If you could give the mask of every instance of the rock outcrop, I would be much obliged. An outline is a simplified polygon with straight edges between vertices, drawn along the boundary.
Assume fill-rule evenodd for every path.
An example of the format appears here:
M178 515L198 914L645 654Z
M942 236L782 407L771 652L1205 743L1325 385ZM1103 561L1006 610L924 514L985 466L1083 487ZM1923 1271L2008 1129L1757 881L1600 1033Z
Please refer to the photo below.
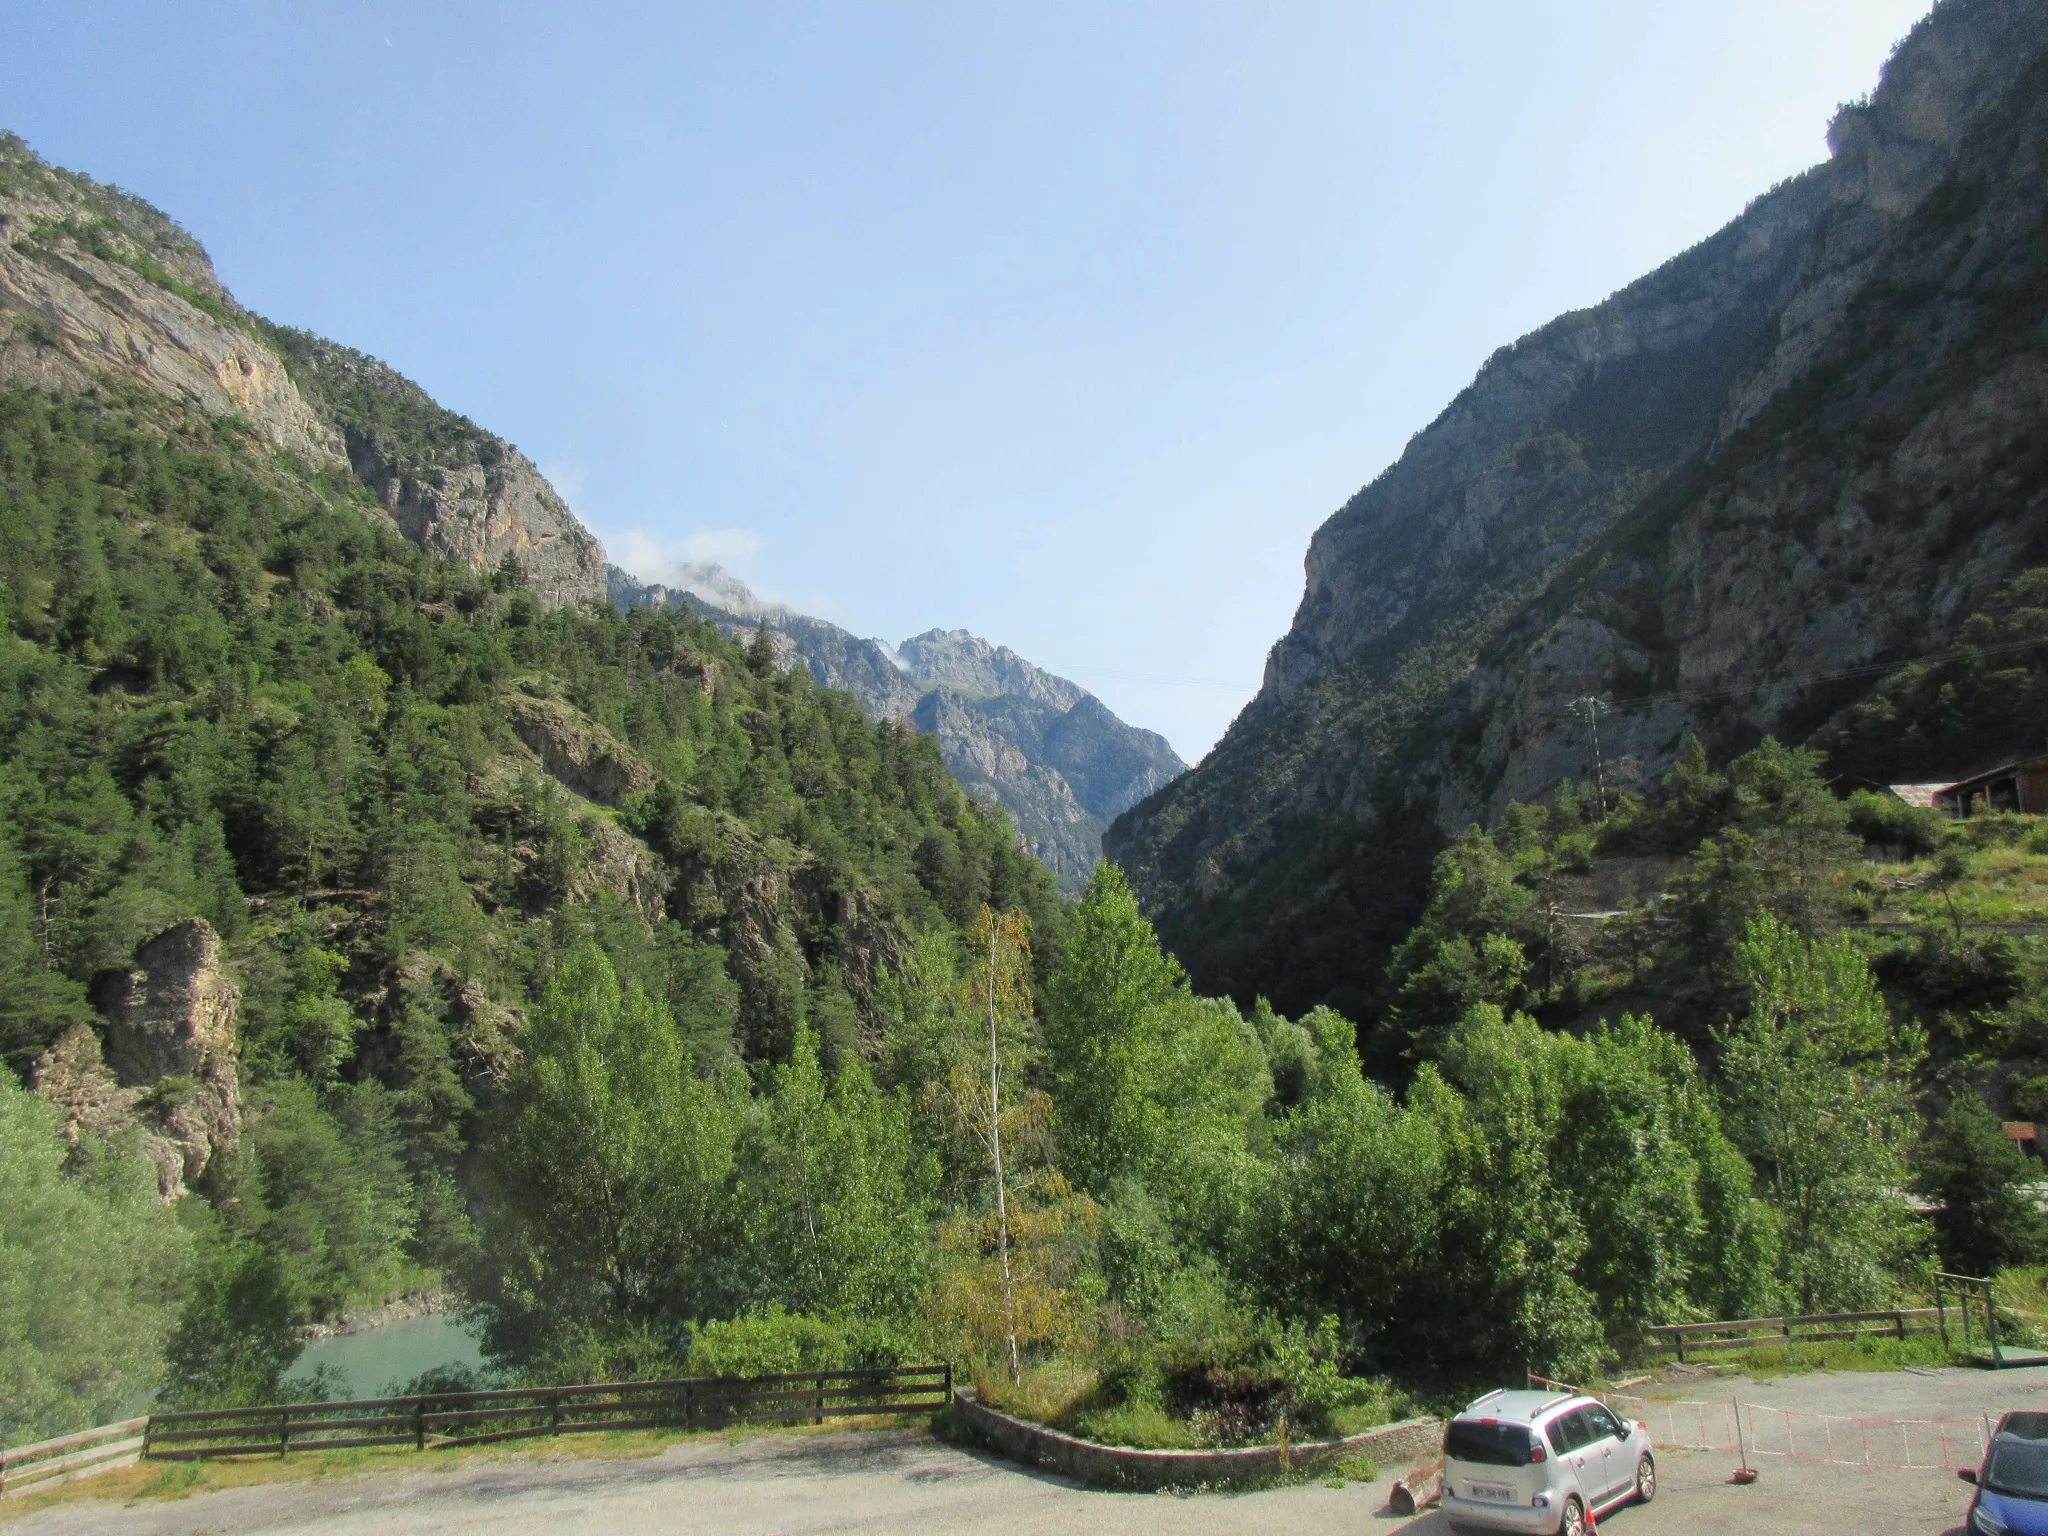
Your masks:
M1385 956L1417 909L1433 850L1465 823L1590 772L1585 733L1567 702L1594 693L1622 710L1603 732L1625 775L1654 774L1693 730L1725 753L1770 730L1799 740L1872 685L1824 676L1940 646L2018 565L2042 557L2048 286L2042 237L2048 9L2011 0L1947 0L1900 46L1872 99L1837 118L1829 162L1766 195L1723 231L1590 311L1566 316L1495 355L1442 415L1313 538L1301 610L1271 655L1261 692L1202 766L1124 816L1105 841L1199 985L1298 1009L1319 1001L1368 1014Z
M242 414L272 442L318 466L343 464L341 437L304 400L259 322L233 302L200 245L158 210L118 190L45 165L16 136L0 134L0 382L76 391L104 374L191 402L214 415Z
M112 1137L138 1130L158 1170L160 1191L167 1201L181 1196L216 1157L236 1147L242 1126L236 1030L240 991L223 966L218 935L203 919L193 918L165 930L138 947L132 969L104 978L94 997L107 1018L105 1043L85 1024L74 1025L37 1063L34 1086L64 1110L67 1140L86 1135Z
M272 335L307 395L338 429L350 468L409 539L430 553L461 562L477 572L496 571L509 559L545 606L576 606L605 599L607 568L602 548L532 463L512 445L434 402L419 386L374 358L307 333L272 327Z
M272 443L314 467L351 470L400 529L422 548L480 571L496 571L509 557L544 605L576 605L606 597L606 565L602 549L532 463L514 447L435 403L416 385L377 360L313 336L275 326L243 309L221 283L204 249L167 216L127 193L44 163L15 135L0 135L0 382L75 392L112 378L195 404L212 415L244 417Z
M608 730L565 701L514 690L504 695L504 706L516 734L552 776L584 797L615 808L630 795L651 789L656 778L650 765Z
M764 625L781 667L805 666L821 685L850 692L872 719L903 721L937 738L946 763L969 792L1004 806L1017 828L1022 845L1051 869L1069 894L1079 891L1101 858L1103 831L1113 817L1186 770L1163 736L1125 724L1089 692L963 630L929 630L894 649L823 621L759 602L744 585L713 564L687 567L678 587L644 584L613 567L611 597L620 608L686 606L734 637L750 642Z

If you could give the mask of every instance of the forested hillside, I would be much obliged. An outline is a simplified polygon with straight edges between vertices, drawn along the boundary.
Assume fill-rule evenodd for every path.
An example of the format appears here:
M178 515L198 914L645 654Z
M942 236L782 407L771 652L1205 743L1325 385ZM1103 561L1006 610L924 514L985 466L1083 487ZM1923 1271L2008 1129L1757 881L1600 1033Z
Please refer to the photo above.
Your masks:
M1833 798L1807 756L1768 745L1717 772L1696 752L1644 803L1564 795L1446 853L1362 1070L1356 1021L1321 1009L1299 1020L1196 995L1110 867L1075 910L943 769L934 748L682 614L543 611L517 578L427 556L373 517L354 478L312 475L239 425L113 386L0 395L5 739L0 1244L9 1437L103 1418L145 1389L177 1402L239 1402L284 1392L306 1321L415 1288L458 1287L501 1372L543 1381L941 1355L963 1361L995 1396L1103 1436L1167 1444L1359 1424L1528 1363L1576 1372L1628 1353L1649 1321L1871 1303L1912 1289L1932 1251L1979 1268L2036 1254L2040 1223L2013 1193L2027 1167L1960 1074L1999 1061L1998 1094L2031 1104L2048 1075L2034 956L1964 929L2042 842L2031 817L1960 823ZM1623 920L1570 940L1555 915L1572 882L1631 877ZM1895 889L1945 901L1876 946L1836 930ZM1931 1234L1893 1193L1910 1174L1947 1200ZM1856 857L1866 840L1899 849L1897 875Z
M1838 779L1843 763L1914 776L2037 729L2048 634L2032 400L2044 320L2036 147L2048 143L2027 7L1950 0L1895 60L1856 163L1914 175L1802 180L1640 287L1513 350L1319 539L1301 625L1217 759L1119 824L1134 877L1105 864L1071 903L922 733L886 721L684 605L611 607L589 585L602 557L515 452L365 357L240 311L191 240L154 210L0 142L0 1139L0 1445L110 1419L139 1403L241 1404L325 1391L295 1366L310 1323L412 1293L452 1292L497 1381L565 1382L950 1359L992 1400L1105 1440L1214 1445L1352 1429L1538 1371L1573 1379L1640 1356L1653 1323L1868 1307L1921 1296L1936 1263L1982 1275L2048 1260L2030 1160L1998 1122L2048 1113L2048 825L2037 813L1948 818ZM1513 723L1522 673L1597 691L1621 645L1644 746L1596 756L1584 716ZM925 661L964 697L1017 659L940 634ZM1151 758L1075 750L1075 782L1128 787ZM1901 112L1898 84L1998 120ZM1833 634L1841 666L1773 692L1771 668L1824 661ZM1967 185L1955 156L1996 139L2005 155Z
M225 1218L208 1240L221 1264L273 1264L271 1302L295 1322L455 1269L476 1240L465 1194L479 1109L518 1068L525 1014L578 946L600 945L617 973L674 1019L698 1070L765 1070L792 1060L802 1030L835 1067L880 1040L884 980L927 937L956 933L987 903L1030 914L1050 956L1060 928L1049 879L1000 819L964 796L929 740L885 724L684 615L544 612L511 567L489 577L423 554L387 526L349 476L309 475L242 425L111 384L83 394L0 394L0 566L7 624L1 709L0 1052L18 1079L78 1025L105 1033L109 980L129 971L144 940L196 916L219 936L240 1012L230 1042L245 1110L186 1135L179 1108L210 1089L235 1099L235 1079L123 1081L144 1095L126 1106L75 1052L59 1065L73 1110L108 1136L183 1144L183 1174Z
M963 630L931 630L893 647L854 635L832 623L758 601L746 586L715 565L685 567L678 589L640 583L613 567L609 593L622 608L686 606L743 642L764 625L784 665L806 665L818 683L850 692L872 718L908 721L938 740L944 760L970 792L1008 810L1025 846L1053 871L1063 893L1077 896L1102 856L1102 831L1115 816L1186 770L1163 736L1126 724L1089 692Z

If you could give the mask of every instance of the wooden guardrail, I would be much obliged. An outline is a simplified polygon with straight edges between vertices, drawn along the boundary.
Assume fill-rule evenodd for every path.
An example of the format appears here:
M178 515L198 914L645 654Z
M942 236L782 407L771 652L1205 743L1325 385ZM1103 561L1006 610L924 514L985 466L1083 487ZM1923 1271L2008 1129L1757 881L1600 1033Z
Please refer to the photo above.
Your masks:
M14 1448L0 1449L0 1495L8 1495L135 1461L143 1451L147 1419L137 1418Z
M1939 1309L1931 1307L1668 1325L1651 1326L1645 1330L1651 1350L1674 1353L1683 1362L1688 1354L1747 1349L1771 1343L1821 1342L1869 1337L1905 1337L1911 1333L1934 1333L1940 1325Z
M822 1422L829 1417L929 1412L946 1407L952 1399L952 1368L940 1365L512 1389L152 1414L147 1421L143 1454L151 1459L186 1460L215 1456L380 1446L455 1447L546 1435L659 1427L712 1428L744 1423Z

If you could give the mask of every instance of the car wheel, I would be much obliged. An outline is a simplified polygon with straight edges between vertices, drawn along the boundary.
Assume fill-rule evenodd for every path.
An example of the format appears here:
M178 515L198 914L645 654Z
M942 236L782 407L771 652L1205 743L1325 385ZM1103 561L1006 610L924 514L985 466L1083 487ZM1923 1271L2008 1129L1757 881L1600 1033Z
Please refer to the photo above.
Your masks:
M1567 1499L1559 1530L1559 1536L1586 1536L1587 1526L1584 1508L1578 1497L1572 1496Z
M1635 1496L1638 1503L1647 1504L1653 1501L1656 1491L1656 1472L1653 1458L1646 1453L1639 1461L1635 1482Z

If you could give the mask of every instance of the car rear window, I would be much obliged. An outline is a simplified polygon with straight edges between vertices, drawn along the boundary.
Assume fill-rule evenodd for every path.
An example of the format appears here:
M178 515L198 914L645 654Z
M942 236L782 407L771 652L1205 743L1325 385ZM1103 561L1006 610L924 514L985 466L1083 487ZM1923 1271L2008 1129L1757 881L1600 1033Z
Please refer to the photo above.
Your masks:
M2002 1433L1995 1441L1983 1481L1986 1487L1995 1493L2033 1500L2048 1499L2048 1444L2038 1440L2020 1439Z
M1454 1419L1448 1429L1444 1453L1447 1458L1471 1463L1515 1467L1527 1465L1530 1459L1531 1433L1525 1426L1494 1421Z

